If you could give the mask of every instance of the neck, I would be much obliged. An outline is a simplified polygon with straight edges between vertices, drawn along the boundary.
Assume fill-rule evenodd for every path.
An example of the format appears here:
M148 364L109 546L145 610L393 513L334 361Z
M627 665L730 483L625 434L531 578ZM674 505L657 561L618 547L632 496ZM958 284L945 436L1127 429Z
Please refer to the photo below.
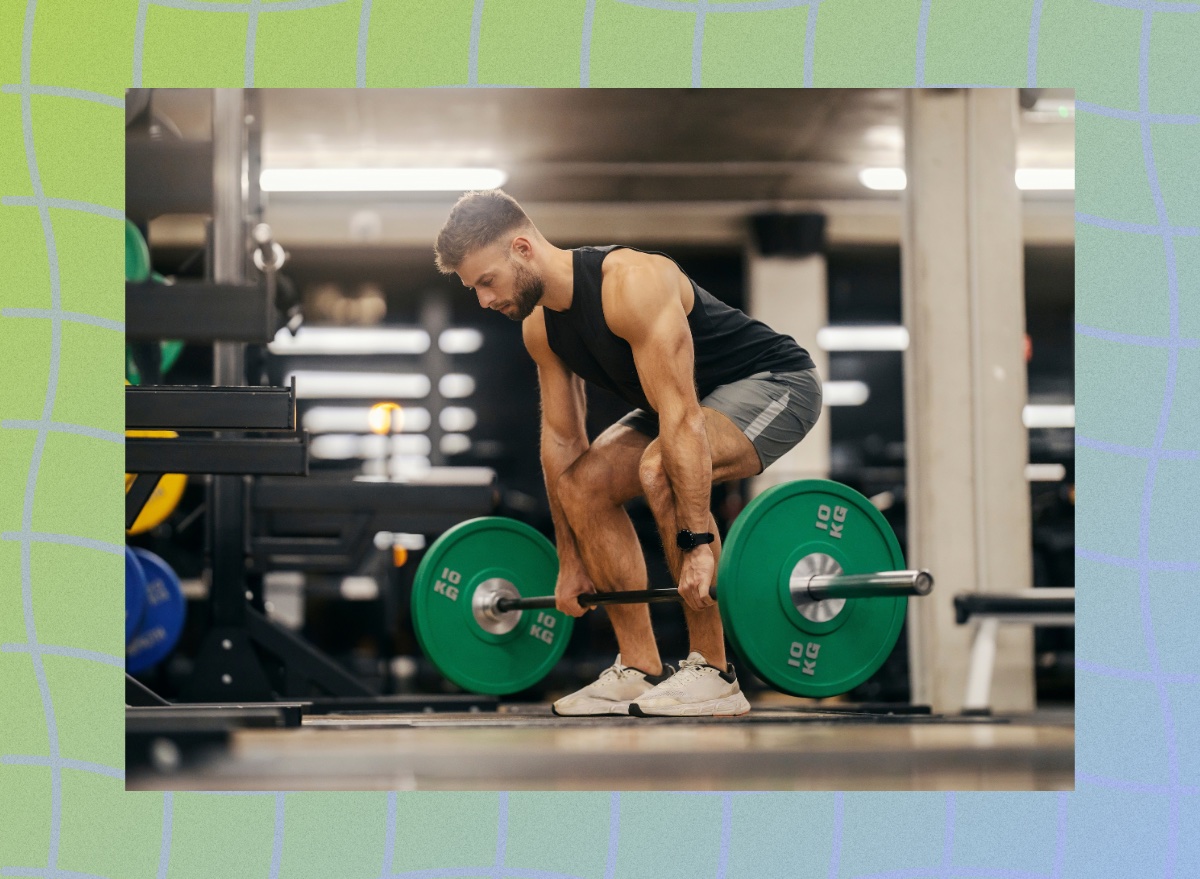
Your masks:
M554 311L565 311L571 306L573 299L573 285L574 279L573 256L572 251L551 247L543 271L544 294L539 304Z

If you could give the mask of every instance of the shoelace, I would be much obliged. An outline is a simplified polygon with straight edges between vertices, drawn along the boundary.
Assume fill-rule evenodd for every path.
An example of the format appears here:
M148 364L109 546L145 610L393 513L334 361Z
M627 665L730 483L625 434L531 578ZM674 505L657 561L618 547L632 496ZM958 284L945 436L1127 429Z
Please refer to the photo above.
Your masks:
M610 678L615 679L630 677L639 673L637 669L621 666L614 664L600 673L599 680L605 680Z
M707 667L704 662L685 659L681 661L678 672L669 679L674 683L679 684L687 683L703 674L703 670Z

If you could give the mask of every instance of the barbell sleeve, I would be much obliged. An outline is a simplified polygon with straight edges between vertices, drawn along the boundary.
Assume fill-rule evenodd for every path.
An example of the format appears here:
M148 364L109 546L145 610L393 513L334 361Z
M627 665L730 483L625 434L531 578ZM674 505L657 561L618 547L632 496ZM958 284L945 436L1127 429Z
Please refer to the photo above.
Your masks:
M908 570L860 574L813 575L808 581L806 589L808 598L812 600L822 600L836 598L854 598L904 596L922 596L930 593L934 583L932 575L928 570ZM797 588L793 585L793 594Z
M912 571L887 571L879 573L815 575L809 578L806 584L793 584L793 595L796 596L798 587L813 601L835 598L853 598L919 596L929 594L933 586L933 577L928 570ZM583 594L578 599L579 604L586 607L621 604L650 603L682 600L677 589L655 589ZM554 595L523 598L498 598L494 606L498 613L520 610L554 609L556 605ZM718 598L715 586L710 592L711 597Z

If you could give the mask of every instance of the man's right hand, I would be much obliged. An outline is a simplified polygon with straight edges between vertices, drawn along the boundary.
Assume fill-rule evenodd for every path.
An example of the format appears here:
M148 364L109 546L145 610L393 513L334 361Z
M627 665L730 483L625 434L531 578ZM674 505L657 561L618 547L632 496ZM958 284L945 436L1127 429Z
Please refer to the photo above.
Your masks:
M577 600L578 596L596 592L595 586L582 568L578 568L574 570L560 570L555 588L556 610L574 617L579 617L592 608L581 606Z

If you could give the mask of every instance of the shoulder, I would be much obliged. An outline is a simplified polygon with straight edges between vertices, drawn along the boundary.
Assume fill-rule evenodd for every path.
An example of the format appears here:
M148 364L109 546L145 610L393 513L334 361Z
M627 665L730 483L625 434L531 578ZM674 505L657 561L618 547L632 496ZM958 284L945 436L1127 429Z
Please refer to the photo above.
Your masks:
M684 280L682 274L671 260L654 254L646 254L628 250L614 252L605 261L602 288L602 301L605 319L610 329L617 335L628 340L639 337L651 323L656 323L661 319L674 320L677 316L680 326L686 328L687 317L681 302L680 282Z
M618 275L624 273L642 271L661 271L663 262L670 264L670 261L656 254L645 253L627 248L618 248L608 252L603 258L602 267L602 274L606 282L610 275Z
M666 301L674 296L680 275L679 270L672 261L662 256L625 249L620 249L611 252L605 259L602 268L602 294L606 315L611 307L615 309L634 308L643 310L658 301Z

